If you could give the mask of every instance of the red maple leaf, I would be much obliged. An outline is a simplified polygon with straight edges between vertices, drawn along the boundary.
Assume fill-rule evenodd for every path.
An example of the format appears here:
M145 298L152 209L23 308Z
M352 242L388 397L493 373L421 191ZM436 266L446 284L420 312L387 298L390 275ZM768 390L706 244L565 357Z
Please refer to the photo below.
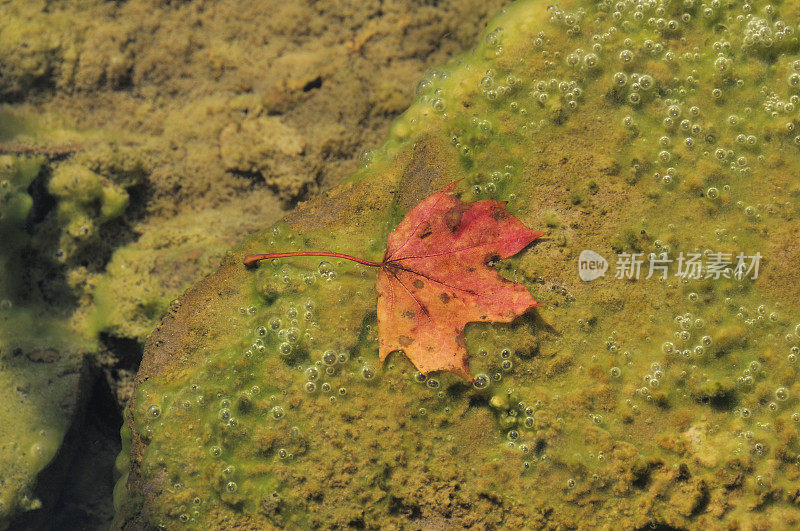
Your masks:
M393 351L403 351L422 374L443 370L470 378L464 335L466 323L480 321L508 322L539 304L523 285L505 280L493 267L496 262L517 253L543 234L529 229L507 211L505 202L486 200L468 204L453 196L454 182L444 190L428 197L412 209L388 238L386 251L382 263L372 262L337 253L298 252L251 255L244 259L248 267L263 259L293 256L325 256L343 258L381 269L377 278L379 354L381 362Z

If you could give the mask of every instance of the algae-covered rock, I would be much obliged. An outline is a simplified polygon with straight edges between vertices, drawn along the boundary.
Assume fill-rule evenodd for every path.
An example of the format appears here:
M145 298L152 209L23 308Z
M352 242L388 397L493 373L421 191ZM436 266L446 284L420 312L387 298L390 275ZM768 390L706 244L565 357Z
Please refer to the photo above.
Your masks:
M145 527L484 526L571 528L669 526L679 527L790 526L800 523L795 484L800 477L798 354L800 349L797 224L798 121L800 61L795 2L730 4L677 1L629 3L523 0L508 7L492 20L475 49L422 79L413 105L394 123L384 146L364 157L364 165L347 183L302 205L282 222L249 238L229 253L219 270L178 299L149 340L122 434L131 452L117 463L125 474L116 490L119 527ZM499 265L502 274L525 285L547 305L509 325L470 324L466 338L474 384L448 374L420 375L400 352L378 365L374 273L357 264L314 258L274 260L249 271L241 264L245 253L276 251L337 251L379 261L388 233L415 204L455 180L462 200L506 200L510 211L532 228L549 227L550 237ZM579 280L579 255L588 249L610 260L606 275L591 282ZM639 275L624 260L641 259Z

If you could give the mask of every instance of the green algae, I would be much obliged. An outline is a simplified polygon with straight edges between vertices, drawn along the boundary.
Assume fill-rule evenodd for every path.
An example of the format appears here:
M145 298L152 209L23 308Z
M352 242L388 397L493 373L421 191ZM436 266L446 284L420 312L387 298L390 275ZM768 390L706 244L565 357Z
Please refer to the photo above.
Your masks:
M0 115L0 134L7 154L0 156L0 318L0 391L5 398L0 413L0 525L3 529L17 513L39 508L43 505L34 493L38 476L55 457L72 421L82 408L88 371L85 355L97 352L97 336L88 332L81 319L73 313L75 280L86 275L87 256L92 256L99 238L96 229L121 215L128 203L125 191L78 162L62 162L64 145L71 145L79 135L65 127L57 117L3 111ZM71 265L65 275L58 263ZM89 132L81 138L92 143L92 136ZM50 203L55 205L52 212L47 212Z
M218 273L185 297L170 322L151 339L130 411L133 433L128 495L140 496L142 517L153 527L244 525L264 526L398 526L404 523L531 527L789 525L799 522L797 481L800 476L799 348L797 214L799 44L795 3L704 4L688 2L567 2L549 7L539 1L518 1L494 18L474 50L423 78L414 105L392 125L386 144L363 157L364 165L347 183L236 248ZM387 234L416 202L455 179L463 200L500 199L530 227L551 227L549 238L499 266L506 277L525 284L546 306L510 325L470 324L466 338L475 385L446 374L424 377L398 352L381 369L377 362L374 271L354 264L315 259L275 260L249 273L239 264L244 253L260 251L333 250L379 260ZM583 283L576 277L578 254L587 248L609 257L622 252L763 255L759 278L612 278ZM119 526L133 520L135 503L117 515Z
M23 258L33 244L31 236L24 227L34 208L34 199L30 193L31 185L45 169L46 159L42 156L17 156L5 155L0 158L0 307L0 392L4 397L0 412L0 457L0 527L4 527L15 513L40 507L41 503L33 494L36 476L54 457L69 426L70 419L80 404L77 394L82 377L83 361L82 354L90 345L62 319L47 311L40 301L31 299L27 285L30 274Z

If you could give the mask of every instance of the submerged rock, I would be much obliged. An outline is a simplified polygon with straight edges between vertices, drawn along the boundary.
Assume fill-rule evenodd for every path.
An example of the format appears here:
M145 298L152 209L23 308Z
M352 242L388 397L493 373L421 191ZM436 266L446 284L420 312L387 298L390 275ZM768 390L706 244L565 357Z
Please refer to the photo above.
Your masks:
M414 105L394 123L384 146L363 158L363 166L347 183L302 205L279 224L253 236L229 253L220 269L179 298L149 341L127 414L116 501L119 527L352 526L432 525L534 527L796 525L800 520L796 483L800 474L798 354L800 345L797 221L800 78L796 4L696 2L568 2L555 6L532 0L514 3L493 19L475 49L421 80ZM414 204L455 180L462 200L505 199L511 212L531 228L549 227L550 237L497 267L547 305L509 325L473 324L466 330L473 384L449 374L420 375L400 352L377 364L375 271L348 262L303 258L276 260L249 271L241 265L245 253L290 251L335 251L379 261L388 234ZM577 274L583 249L608 259L606 275L586 283Z

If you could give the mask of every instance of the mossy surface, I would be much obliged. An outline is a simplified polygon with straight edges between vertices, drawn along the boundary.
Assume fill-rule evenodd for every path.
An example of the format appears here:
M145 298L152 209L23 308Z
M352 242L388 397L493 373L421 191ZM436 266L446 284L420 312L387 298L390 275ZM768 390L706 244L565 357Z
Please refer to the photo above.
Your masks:
M564 2L554 7L540 0L516 2L493 19L474 51L424 77L412 107L393 124L388 139L347 183L301 206L286 221L246 240L230 254L219 271L181 297L150 340L128 417L132 445L127 490L136 500L117 515L120 526L401 526L406 524L529 527L708 527L797 525L800 470L798 357L800 350L797 221L800 78L796 3ZM499 267L505 276L525 284L546 306L510 325L471 324L466 335L472 373L486 376L490 384L480 390L447 374L421 378L400 352L377 365L374 272L354 264L315 259L285 259L245 271L240 260L250 251L333 250L379 261L388 233L415 203L454 180L463 200L498 199L531 228L549 227L550 236ZM650 253L762 254L759 278L687 278L647 276ZM607 277L586 284L578 279L578 254L587 248L605 255L644 253L643 273L637 281Z
M422 0L348 0L328 9L315 2L170 2L139 0L118 3L101 0L54 4L41 0L21 0L0 4L0 150L2 157L0 200L0 365L9 363L3 389L10 405L0 413L7 460L0 463L0 527L17 512L39 506L33 493L37 473L57 454L61 464L70 460L68 452L55 453L83 386L75 375L91 364L93 378L108 379L120 407L128 399L142 344L176 295L218 267L221 256L245 234L270 223L313 192L340 182L356 168L361 147L378 141L391 119L409 105L414 81L430 65L443 61L468 44L502 0L446 0L433 6ZM28 466L27 450L42 427L48 435L43 454ZM93 506L68 515L96 519ZM59 488L45 479L41 489ZM96 498L104 489L89 489Z

